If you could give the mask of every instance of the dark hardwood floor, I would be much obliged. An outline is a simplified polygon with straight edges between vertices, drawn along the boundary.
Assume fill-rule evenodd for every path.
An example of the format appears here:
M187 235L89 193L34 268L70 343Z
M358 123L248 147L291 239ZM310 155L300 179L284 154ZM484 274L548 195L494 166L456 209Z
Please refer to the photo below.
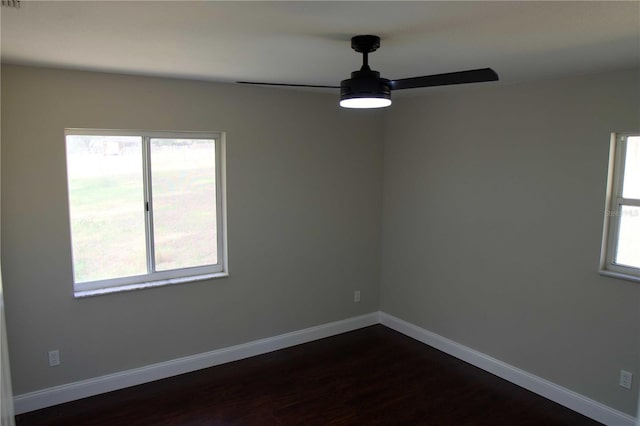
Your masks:
M69 403L17 416L17 426L36 425L294 425L504 425L594 425L598 423L519 387L380 325L371 327L263 355Z

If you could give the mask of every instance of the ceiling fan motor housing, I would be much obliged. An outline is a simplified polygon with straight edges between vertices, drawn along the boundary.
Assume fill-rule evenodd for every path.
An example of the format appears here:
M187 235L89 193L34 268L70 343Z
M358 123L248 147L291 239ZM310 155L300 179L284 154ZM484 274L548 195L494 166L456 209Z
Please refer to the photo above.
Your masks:
M391 99L391 89L389 79L381 78L379 72L368 69L368 67L363 67L362 70L351 72L351 78L341 81L340 90L341 88L341 100L356 98L380 98Z

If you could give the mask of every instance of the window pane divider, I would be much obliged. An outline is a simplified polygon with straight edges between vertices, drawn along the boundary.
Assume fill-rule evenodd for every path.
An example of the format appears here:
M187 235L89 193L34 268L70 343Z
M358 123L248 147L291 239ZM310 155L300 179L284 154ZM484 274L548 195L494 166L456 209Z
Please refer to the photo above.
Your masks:
M142 140L143 152L143 169L144 205L146 240L147 272L150 274L155 272L155 244L154 237L153 214L152 177L152 171L150 145L150 136L143 136Z
M621 197L617 199L617 203L620 207L621 206L625 205L630 206L640 207L640 199L624 198Z

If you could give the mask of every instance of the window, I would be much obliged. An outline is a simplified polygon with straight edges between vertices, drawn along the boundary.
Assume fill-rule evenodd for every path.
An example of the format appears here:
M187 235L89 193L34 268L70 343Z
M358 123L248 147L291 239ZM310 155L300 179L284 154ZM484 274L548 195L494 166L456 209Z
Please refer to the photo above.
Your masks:
M227 275L225 210L224 159L224 139L221 133L180 133L69 129L65 131L70 222L74 285L76 297L212 278Z
M607 190L607 199L601 259L601 273L622 278L640 281L640 134L618 134L612 134L610 154L609 176Z

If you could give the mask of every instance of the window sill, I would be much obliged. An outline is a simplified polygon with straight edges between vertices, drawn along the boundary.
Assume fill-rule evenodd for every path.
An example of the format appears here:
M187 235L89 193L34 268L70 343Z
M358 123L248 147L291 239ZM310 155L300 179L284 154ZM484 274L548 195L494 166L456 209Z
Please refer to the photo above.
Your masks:
M640 282L640 277L638 276L628 274L619 272L616 272L608 270L602 270L602 269L598 271L602 275L615 278L623 279L636 282Z
M119 286L100 288L102 289L82 290L74 291L74 298L82 298L105 295L110 294L138 290L165 286L170 285L187 283L207 280L212 279L228 277L228 272L217 272L215 273L205 274L186 277L168 279L131 284Z

